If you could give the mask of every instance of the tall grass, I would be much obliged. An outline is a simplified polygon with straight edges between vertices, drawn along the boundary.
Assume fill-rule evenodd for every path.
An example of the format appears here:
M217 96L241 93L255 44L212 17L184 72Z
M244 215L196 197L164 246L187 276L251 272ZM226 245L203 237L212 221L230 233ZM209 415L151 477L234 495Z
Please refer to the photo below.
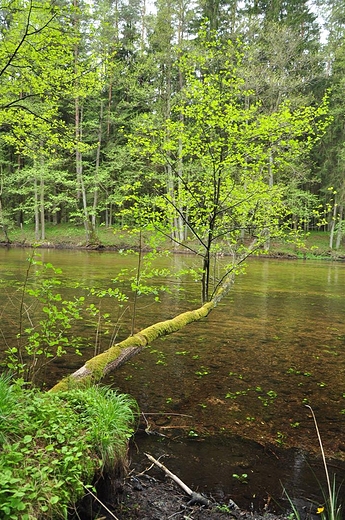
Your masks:
M69 402L73 409L77 411L81 420L87 429L87 437L97 454L101 459L105 470L111 470L118 460L122 464L126 456L127 448L127 442L134 431L127 425L134 424L137 410L137 403L126 395L117 393L106 387L92 386L84 390L77 389L59 394L61 398Z
M320 433L315 415L313 409L309 404L305 406L310 409L313 419L318 439L323 462L327 485L327 493L322 489L325 502L325 509L324 507L325 514L321 512L322 516L323 516L329 520L341 520L341 506L339 503L339 489L337 489L336 481L334 475L332 485L331 481L327 463Z
M329 470L327 463L322 440L314 411L310 405L305 405L311 411L317 435L321 453L323 464L326 480L326 491L320 483L320 488L323 496L324 502L322 506L317 508L317 513L320 514L322 520L342 520L340 496L339 493L341 488L337 484L335 474L331 482ZM296 519L301 520L301 517L292 500L285 489L283 487L283 490L287 497Z

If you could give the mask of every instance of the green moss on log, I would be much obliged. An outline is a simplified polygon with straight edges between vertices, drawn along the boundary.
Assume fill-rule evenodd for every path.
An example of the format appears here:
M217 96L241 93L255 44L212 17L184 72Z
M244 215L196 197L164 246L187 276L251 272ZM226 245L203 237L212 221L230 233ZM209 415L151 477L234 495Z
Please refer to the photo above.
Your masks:
M213 301L205 304L201 307L192 311L185 312L171 319L156 323L127 338L123 341L111 347L106 351L94 357L87 361L84 366L73 374L65 378L54 386L50 391L63 391L80 384L87 384L100 381L106 374L110 365L116 367L121 365L114 362L127 350L132 349L129 357L140 351L155 340L161 337L180 330L190 323L200 320L208 315L215 305Z

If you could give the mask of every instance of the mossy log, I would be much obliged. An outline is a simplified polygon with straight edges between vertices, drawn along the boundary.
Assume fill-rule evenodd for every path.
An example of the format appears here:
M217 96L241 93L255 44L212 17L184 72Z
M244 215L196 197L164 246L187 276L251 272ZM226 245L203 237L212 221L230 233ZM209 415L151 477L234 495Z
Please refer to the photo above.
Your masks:
M234 281L234 274L232 271L224 280L212 299L197 309L182 313L173 318L152 325L129 337L123 341L112 346L104 352L90 359L79 369L56 384L50 391L64 391L81 384L90 384L99 382L103 377L123 364L135 355L139 353L147 346L151 344L154 340L180 330L190 323L198 321L206 317L217 305L222 298L229 292L230 288Z
M195 310L185 312L171 319L156 323L127 338L123 341L114 345L104 352L90 359L79 369L72 374L62 380L53 387L50 391L63 391L75 386L82 380L87 384L100 381L105 375L119 367L132 357L140 352L147 346L160 337L166 336L183 328L190 323L197 321L207 316L215 306L215 302L211 301L199 308Z

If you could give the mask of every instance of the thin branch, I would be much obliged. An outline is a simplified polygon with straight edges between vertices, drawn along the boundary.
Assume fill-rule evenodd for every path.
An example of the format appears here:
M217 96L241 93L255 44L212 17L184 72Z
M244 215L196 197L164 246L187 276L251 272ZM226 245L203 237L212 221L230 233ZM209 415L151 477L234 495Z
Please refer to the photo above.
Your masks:
M0 77L2 76L9 67L21 48L25 41L28 35L29 28L31 15L33 8L32 0L31 0L29 4L29 8L27 18L26 24L25 26L23 35L21 39L18 43L17 46L13 52L5 65L0 71Z
M187 225L193 234L197 239L205 248L207 247L203 240L202 239L196 231L194 227L192 227L188 220L185 217L182 211L178 208L176 204L165 195L163 194L162 196L178 213L182 219L185 225L186 224Z
M259 246L255 248L254 246L257 241L255 238L249 248L249 249L246 254L242 255L242 256L231 269L227 270L226 272L218 282L213 291L211 298L213 300L216 296L219 290L223 283L230 275L234 278L235 277L234 268L242 264Z
M105 505L90 489L81 482L82 485L87 492L110 514L110 516L116 520L119 520Z
M156 226L155 225L155 229L161 233L161 234L167 238L171 239L173 242L187 249L198 256L204 257L202 256L204 255L198 252L194 249L176 239L169 234L165 232Z

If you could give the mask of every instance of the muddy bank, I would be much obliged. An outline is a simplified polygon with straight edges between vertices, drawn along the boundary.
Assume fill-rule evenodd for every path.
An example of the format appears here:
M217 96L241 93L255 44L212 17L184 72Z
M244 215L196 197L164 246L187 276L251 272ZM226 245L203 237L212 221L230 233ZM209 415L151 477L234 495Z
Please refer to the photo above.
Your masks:
M210 500L211 505L207 507L199 504L193 504L189 497L173 482L168 479L164 481L156 477L145 475L138 477L132 477L127 480L124 486L122 494L119 497L119 502L114 508L113 512L119 520L132 520L140 518L140 520L167 520L173 518L177 520L187 519L200 520L223 520L232 518L243 519L251 518L252 520L265 518L267 520L275 520L277 515L267 512L244 511L236 508L229 497L206 497ZM280 520L288 519L287 513L280 516Z
M110 486L101 487L99 495L102 502L85 500L78 512L78 516L73 516L72 520L81 519L86 520L97 519L108 520L112 519L123 520L168 520L172 519L181 520L223 520L227 519L248 520L291 520L292 509L287 498L283 497L279 504L273 500L268 499L264 507L260 511L253 508L243 509L239 508L232 498L221 493L203 495L209 502L208 506L196 503L172 480L159 473L158 469L149 465L145 470L138 473L139 468L135 465L131 469L128 476L110 492ZM301 518L316 520L316 507L304 501L297 501L295 505L301 513Z
M223 520L228 519L247 520L291 520L291 510L286 502L286 510L279 513L271 512L268 503L267 510L259 511L241 509L234 503L230 497L222 496L203 495L210 504L206 505L196 503L173 481L158 475L151 471L146 474L138 474L132 469L129 476L120 485L119 481L110 493L111 486L107 485L98 490L98 500L93 498L89 495L85 497L79 506L77 511L72 511L69 520L157 520L168 520L172 519L181 520Z

